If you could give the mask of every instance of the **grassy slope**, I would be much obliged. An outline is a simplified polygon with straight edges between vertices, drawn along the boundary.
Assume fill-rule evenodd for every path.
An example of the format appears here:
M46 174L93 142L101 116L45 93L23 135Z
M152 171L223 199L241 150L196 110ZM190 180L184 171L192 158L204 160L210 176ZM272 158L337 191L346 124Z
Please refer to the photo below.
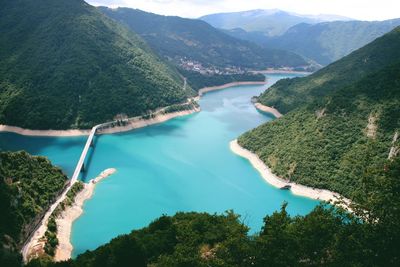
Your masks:
M116 114L125 113L131 116L142 114L149 110L184 101L189 93L182 90L183 82L176 70L166 65L157 58L139 37L100 13L97 9L88 5L82 0L40 0L36 1L19 0L2 3L0 10L0 123L36 129L64 129L73 127L86 128L94 124L112 119Z
M280 95L279 99L286 104L284 95L293 91L301 101L292 101L287 107L295 108L282 118L271 123L265 124L239 137L239 143L243 146L258 154L265 163L276 173L281 176L306 185L334 190L351 198L360 187L362 174L371 166L381 166L388 157L394 135L400 128L400 112L398 108L400 104L400 58L390 49L400 43L399 29L355 53L356 56L362 54L364 59L392 62L397 60L397 63L382 67L378 71L372 72L384 64L378 65L365 63L367 70L356 64L353 69L349 67L342 69L344 63L350 61L354 56L350 56L344 60L333 64L320 72L309 77L292 81L285 81L274 87L272 94L267 93L262 97L268 104L275 100L273 96ZM368 137L367 125L370 117L374 117L377 130L375 136ZM321 85L315 86L318 77L329 77L328 88ZM293 84L286 87L282 86L286 84ZM302 97L308 93L310 97ZM285 93L278 92L281 88ZM272 95L272 101L267 97ZM294 100L294 96L288 99ZM342 68L337 71L336 67Z

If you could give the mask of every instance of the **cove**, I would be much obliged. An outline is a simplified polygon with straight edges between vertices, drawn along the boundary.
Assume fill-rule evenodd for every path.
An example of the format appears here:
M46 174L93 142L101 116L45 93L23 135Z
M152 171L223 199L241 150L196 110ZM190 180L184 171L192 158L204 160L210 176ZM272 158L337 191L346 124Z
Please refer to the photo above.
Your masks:
M75 256L89 249L93 249L107 242L114 237L148 225L151 221L164 214L172 215L179 211L190 211L220 213L231 209L242 216L242 221L251 227L253 233L260 230L264 216L278 210L284 201L288 201L288 212L293 215L309 213L319 201L296 196L287 191L277 189L266 183L248 161L232 153L228 143L244 132L272 119L270 115L258 112L250 102L252 96L258 95L277 80L295 75L273 74L268 76L268 86L241 86L205 94L200 100L201 112L130 132L98 136L96 140L96 145L90 157L87 171L83 179L93 178L106 168L116 168L117 172L97 185L94 197L84 204L84 214L73 224L72 241ZM13 134L1 133L0 138L0 147L5 150L15 150L24 149L31 153L46 155L56 164L62 167L66 173L71 174L85 142L85 137L44 138L40 137L24 137Z

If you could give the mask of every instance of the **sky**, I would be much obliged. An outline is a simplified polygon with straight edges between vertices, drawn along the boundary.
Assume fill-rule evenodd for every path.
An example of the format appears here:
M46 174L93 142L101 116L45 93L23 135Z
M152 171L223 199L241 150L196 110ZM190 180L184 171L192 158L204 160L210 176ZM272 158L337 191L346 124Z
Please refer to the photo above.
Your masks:
M168 15L173 15L190 18L196 18L208 14L224 12L244 11L254 9L274 9L274 8L301 14L313 15L324 14L331 14L344 16L360 20L382 20L394 18L400 18L400 0L85 0L89 3L96 6L100 5L112 7L127 7L136 8L157 14Z

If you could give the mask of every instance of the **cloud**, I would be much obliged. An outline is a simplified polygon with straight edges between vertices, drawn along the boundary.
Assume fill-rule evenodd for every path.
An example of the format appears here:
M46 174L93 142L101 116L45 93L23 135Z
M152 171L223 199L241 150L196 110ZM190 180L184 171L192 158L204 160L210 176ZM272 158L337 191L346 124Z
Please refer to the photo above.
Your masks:
M112 7L127 7L136 8L159 14L168 15L175 15L195 18L207 14L223 12L230 12L257 9L271 9L276 8L301 14L334 14L364 20L380 20L400 17L400 1L398 0L336 0L239 0L85 0L89 3L95 5L104 5Z

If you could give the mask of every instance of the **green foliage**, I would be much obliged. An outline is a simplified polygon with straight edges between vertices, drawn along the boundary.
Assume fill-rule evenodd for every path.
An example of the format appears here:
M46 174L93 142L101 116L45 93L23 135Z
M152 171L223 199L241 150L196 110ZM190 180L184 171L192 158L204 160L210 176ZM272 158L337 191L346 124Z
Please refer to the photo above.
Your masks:
M17 0L2 3L0 10L0 27L2 31L0 38L0 123L34 129L49 129L88 128L98 123L112 120L115 115L123 113L129 116L136 116L158 108L186 101L187 96L192 93L190 88L183 90L183 82L177 71L161 61L137 35L103 15L95 8L88 5L82 0L41 0L35 1Z
M48 224L48 228L46 232L45 233L46 243L44 247L44 250L48 255L53 256L55 255L55 250L58 245L57 230L57 226L54 215L49 218Z
M100 7L101 11L108 16L126 25L135 32L142 36L153 49L161 55L167 58L177 61L184 58L200 62L204 65L212 65L221 67L234 66L249 68L264 69L268 67L297 66L307 65L307 62L301 57L296 54L282 50L263 48L252 43L234 38L218 30L201 20L186 19L178 17L163 16L145 12L140 10L124 8L112 9Z
M56 219L60 214L63 211L69 206L73 204L76 196L84 187L83 183L77 180L68 192L65 199L58 205L49 218L47 225L47 229L44 236L46 238L46 242L44 248L45 253L52 258L55 254L56 249L59 243L57 236L58 230L57 226ZM46 257L46 255L42 255L41 257Z
M356 83L332 93L323 100L314 102L290 112L280 119L263 125L241 136L238 141L240 145L254 152L278 175L296 182L314 187L333 190L351 198L360 187L362 174L368 167L381 165L388 157L394 135L400 128L400 115L398 107L400 103L400 78L398 74L400 70L400 63L368 76ZM375 118L376 133L372 136L368 136L367 126L371 117Z
M221 75L217 74L211 75L204 75L197 72L189 71L180 69L181 74L188 80L188 84L195 90L197 91L202 88L207 87L223 85L229 83L233 82L254 81L265 81L265 76L261 74L257 74L247 73L243 74Z
M386 161L380 166L370 166L362 175L362 182L357 199L357 204L353 206L354 214L349 214L339 209L320 205L307 215L291 217L286 210L287 203L283 204L281 210L265 217L263 226L260 232L254 235L248 235L248 228L240 222L240 217L231 211L221 215L202 213L178 213L173 216L163 216L153 222L149 226L118 237L93 251L88 251L80 255L76 259L54 264L47 256L32 261L26 266L35 267L69 266L73 267L124 266L197 266L201 267L212 266L240 267L291 266L398 266L400 262L397 249L400 244L399 216L400 190L400 158L396 158L392 161ZM57 244L54 233L48 231L45 236L49 241L45 251L51 255ZM48 229L54 229L55 222L50 220ZM3 266L20 266L11 264Z
M67 179L60 169L52 166L48 159L41 157L34 157L23 151L19 152L0 152L0 209L2 213L0 217L0 239L1 243L0 256L0 262L5 264L4 266L17 266L21 260L18 251L21 245L34 226L48 208L55 198L61 191L64 187Z
M232 212L228 212L222 215L212 215L204 213L178 213L173 216L163 216L153 222L149 226L118 237L93 251L88 251L80 255L76 259L61 263L35 262L29 266L158 266L162 267L189 266L224 266L229 267L302 266L398 266L400 262L397 250L400 244L399 216L400 190L400 159L398 158L392 162L385 162L385 167L371 168L363 174L363 195L369 196L353 207L355 214L349 214L339 209L322 205L318 206L307 215L291 217L287 212L285 202L280 210L264 217L264 225L258 234L248 235L248 228L240 222L240 217ZM379 173L371 178L370 173ZM383 191L378 185L384 185Z
M260 96L259 100L262 104L275 107L283 114L309 103L320 100L324 101L324 97L333 92L347 87L364 78L366 75L375 73L385 67L389 66L398 62L400 57L400 26L389 33L338 61L324 68L305 78L285 79L278 82L268 90Z

